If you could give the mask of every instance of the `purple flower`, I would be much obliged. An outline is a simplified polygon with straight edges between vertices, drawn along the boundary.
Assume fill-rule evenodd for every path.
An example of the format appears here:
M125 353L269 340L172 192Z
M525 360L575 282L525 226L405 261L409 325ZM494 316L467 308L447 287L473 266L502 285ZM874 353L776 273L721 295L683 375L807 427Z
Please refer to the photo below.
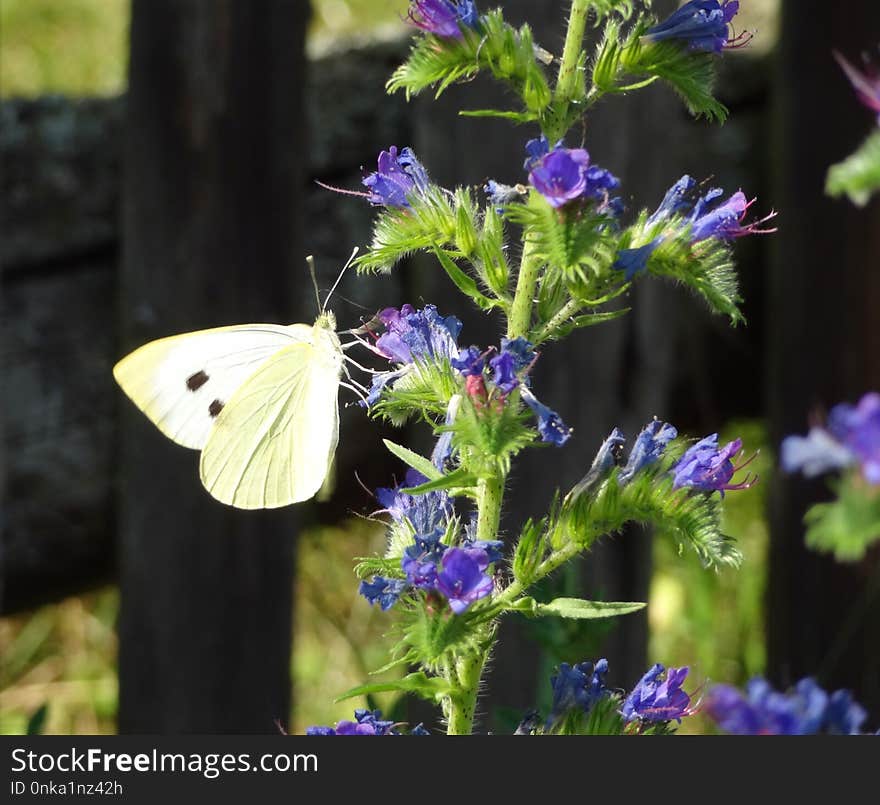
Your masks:
M441 317L433 304L417 310L407 303L400 308L386 308L377 315L386 329L373 346L362 342L397 366L394 370L374 375L365 404L369 407L377 402L384 388L404 375L415 361L445 358L451 360L459 355L456 341L462 325L455 316Z
M415 588L427 591L432 591L436 589L437 583L437 567L436 562L423 560L405 555L401 561L401 566L407 578L408 583Z
M340 735L364 735L375 736L396 735L400 734L394 729L394 722L381 720L381 710L370 711L358 708L355 712L355 721L342 720L338 722L335 728L323 726L317 726L307 727L306 735L319 735L323 736Z
M406 147L401 150L399 156L397 146L391 146L388 151L382 151L379 156L377 170L362 180L362 184L371 190L367 197L371 204L392 207L404 208L410 206L408 197L414 192L423 193L429 185L427 173L410 148Z
M736 0L692 0L680 8L664 21L648 30L642 38L647 41L652 42L667 40L678 40L686 43L689 49L697 51L720 52L725 48L739 47L745 45L751 38L750 34L744 33L737 37L731 37L730 23L740 7Z
M601 659L594 664L588 661L571 666L566 663L560 663L556 674L550 678L553 696L552 710L547 725L551 724L570 710L577 709L588 712L596 702L608 694L604 678L608 670L608 659Z
M493 579L484 572L489 563L486 552L478 549L466 549L452 547L445 552L441 561L440 570L437 576L436 589L449 601L450 607L455 614L462 614L476 601L491 594L493 587Z
M531 408L538 421L537 427L542 441L561 446L571 437L572 429L566 426L557 413L540 402L529 389L521 385L520 390L523 401Z
M858 98L864 105L878 115L878 124L880 124L880 72L874 65L866 63L864 72L858 70L839 53L834 50L834 55L856 92Z
M695 711L690 707L691 697L681 688L689 671L688 667L670 668L664 674L664 666L658 663L653 666L642 678L627 697L622 705L621 713L626 722L638 721L651 723L669 721L674 719L680 723L682 718L691 714Z
M800 680L792 691L784 694L773 689L765 679L757 677L749 681L744 694L730 685L718 685L712 688L707 697L705 709L725 732L742 735L772 734L777 735L806 735L827 732L838 734L857 734L866 716L864 710L855 702L847 691L840 690L829 696L811 677Z
M844 403L834 407L828 415L828 429L832 436L852 452L860 463L864 477L870 484L880 484L880 393L869 393L864 395L856 406Z
M372 582L360 581L359 592L372 605L378 602L381 610L387 612L397 601L406 588L406 583L398 579L389 579L379 576L374 576Z
M499 540L482 540L466 539L462 547L467 550L479 551L485 555L486 559L486 566L497 563L502 560L503 541ZM481 562L483 558L474 553L472 554Z
M776 229L759 229L761 225L776 216L775 212L770 213L762 219L743 225L746 212L756 199L748 202L741 190L734 194L722 204L715 206L711 211L706 211L713 201L724 193L719 189L713 189L696 204L690 220L691 224L691 242L696 243L711 237L726 241L752 234L772 234Z
M392 488L380 488L376 490L376 498L383 507L379 512L388 512L396 523L408 522L414 531L416 540L438 541L445 532L447 524L453 513L453 505L447 492L443 490L432 491L419 495L410 495L404 490L427 482L427 478L410 468L406 473L404 485Z
M624 484L629 483L638 472L658 460L663 454L668 443L677 437L678 433L675 427L670 424L655 419L643 428L636 440L631 450L626 464L619 474L619 483Z
M411 0L407 15L410 22L422 31L441 37L452 38L462 38L460 23L475 29L478 21L478 16L474 0Z
M583 195L587 187L586 171L589 165L589 156L586 150L558 147L534 163L529 174L529 183L542 194L551 206L558 208Z
M472 376L481 376L485 368L486 358L484 353L476 346L471 346L460 351L457 357L452 359L450 363L452 367L465 377Z
M719 491L723 497L725 491L747 489L758 480L748 475L745 480L737 484L731 484L733 475L753 460L754 456L737 468L730 459L741 451L742 441L737 439L729 443L722 448L718 447L718 434L711 434L688 449L672 469L674 477L673 488L690 487L699 491L708 492Z
M835 406L829 414L826 427L812 427L806 437L790 436L784 439L781 446L781 462L784 469L789 472L800 470L809 478L833 469L837 469L858 463L865 481L874 485L880 484L880 393L867 393L855 406L845 403Z

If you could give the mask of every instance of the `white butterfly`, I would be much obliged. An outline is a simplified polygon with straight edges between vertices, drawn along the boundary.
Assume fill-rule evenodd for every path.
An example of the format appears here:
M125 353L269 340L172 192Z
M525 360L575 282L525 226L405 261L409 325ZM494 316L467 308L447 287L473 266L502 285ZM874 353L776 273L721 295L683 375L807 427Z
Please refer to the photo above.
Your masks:
M299 323L290 325L254 324L220 327L163 338L144 345L121 360L112 371L117 382L140 410L168 437L184 447L201 450L200 478L207 491L219 501L241 509L275 508L307 500L319 491L331 467L338 440L339 420L337 395L345 359L332 312L322 312L313 326Z

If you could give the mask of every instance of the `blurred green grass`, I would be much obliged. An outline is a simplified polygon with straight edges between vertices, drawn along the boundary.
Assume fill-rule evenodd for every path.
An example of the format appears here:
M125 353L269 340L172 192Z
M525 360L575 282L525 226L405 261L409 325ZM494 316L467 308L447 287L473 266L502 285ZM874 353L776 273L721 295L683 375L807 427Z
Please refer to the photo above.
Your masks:
M130 0L0 0L0 97L29 97L57 93L78 96L101 96L117 94L125 90L126 82ZM407 6L407 0L312 0L312 17L309 30L309 49L318 53L339 40L359 39L372 35L387 35L403 30L402 17Z

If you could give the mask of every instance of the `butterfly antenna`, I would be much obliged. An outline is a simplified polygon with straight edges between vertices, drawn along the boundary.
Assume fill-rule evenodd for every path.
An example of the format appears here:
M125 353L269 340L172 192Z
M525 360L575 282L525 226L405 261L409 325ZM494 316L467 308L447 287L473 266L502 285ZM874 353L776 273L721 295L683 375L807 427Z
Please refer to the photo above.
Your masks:
M321 308L322 315L326 310L327 305L333 293L340 283L346 271L352 264L359 250L358 246L355 246L348 260L341 270L336 280L328 293Z
M306 257L306 258L316 298L316 304L319 311L323 314L324 310L321 303L316 275L314 257L310 255Z

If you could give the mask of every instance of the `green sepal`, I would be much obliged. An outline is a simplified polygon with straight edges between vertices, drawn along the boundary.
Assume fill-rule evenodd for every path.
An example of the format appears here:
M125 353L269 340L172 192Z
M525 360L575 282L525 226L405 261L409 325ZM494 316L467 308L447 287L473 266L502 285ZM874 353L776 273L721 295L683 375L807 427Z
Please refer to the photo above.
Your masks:
M430 460L410 450L387 439L383 439L383 443L391 453L402 460L406 464L419 472L430 480L440 480L444 478L443 473L434 466Z
M453 690L448 681L440 677L430 677L422 672L414 672L400 679L383 683L371 683L355 687L335 699L335 703L359 696L383 692L396 691L412 694L429 701L438 701L442 698L449 695Z
M371 557L356 557L356 564L354 568L355 576L359 579L367 579L376 575L388 578L404 578L405 576L401 568L400 556L391 558Z
M829 169L826 185L826 192L834 198L846 194L854 204L860 207L864 206L873 194L880 189L880 129L873 132L857 151L840 163L834 165Z
M462 117L483 118L498 118L510 120L516 123L521 124L531 122L538 120L538 115L531 112L519 112L508 110L486 109L474 109L470 110L461 110L457 113Z

